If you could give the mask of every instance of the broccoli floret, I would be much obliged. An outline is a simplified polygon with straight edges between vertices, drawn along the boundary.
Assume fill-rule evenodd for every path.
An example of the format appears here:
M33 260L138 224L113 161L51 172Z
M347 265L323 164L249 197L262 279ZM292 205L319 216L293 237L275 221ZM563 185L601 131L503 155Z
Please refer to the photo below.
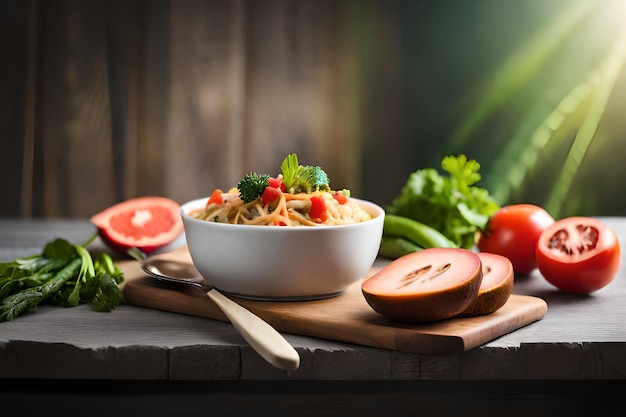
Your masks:
M281 165L281 169L283 177L283 182L291 194L300 192L309 193L319 190L322 191L330 191L329 179L325 171L318 166L305 166L299 165L297 155L295 154L289 154L283 161Z
M308 166L300 166L296 173L293 186L291 187L292 192L301 192L310 193L317 190L324 191L330 191L329 179L325 171L319 166Z
M263 193L265 189L269 184L269 175L261 175L254 172L245 175L243 179L241 179L237 186L240 193L240 197L244 203L250 202L256 199Z

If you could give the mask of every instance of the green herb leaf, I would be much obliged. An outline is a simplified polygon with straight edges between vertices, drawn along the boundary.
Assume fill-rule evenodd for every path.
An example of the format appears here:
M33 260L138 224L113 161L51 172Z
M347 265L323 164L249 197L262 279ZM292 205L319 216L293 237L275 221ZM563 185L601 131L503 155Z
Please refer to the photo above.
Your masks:
M55 240L45 245L42 255L43 257L51 259L53 258L62 259L71 259L76 258L77 252L74 245L73 245L64 239L55 239Z
M298 158L296 154L288 154L285 158L281 164L281 170L283 178L283 182L287 189L293 187L295 181L296 175L299 169L299 163Z

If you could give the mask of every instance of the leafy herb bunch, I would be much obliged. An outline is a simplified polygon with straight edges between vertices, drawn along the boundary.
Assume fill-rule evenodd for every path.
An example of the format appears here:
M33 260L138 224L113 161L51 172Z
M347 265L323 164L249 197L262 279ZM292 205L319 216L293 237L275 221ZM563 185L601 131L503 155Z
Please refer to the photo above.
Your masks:
M45 246L42 253L23 258L18 258L10 262L0 263L0 322L12 320L24 313L35 311L39 304L45 302L61 306L70 307L91 302L96 311L108 312L124 301L123 293L118 285L123 281L123 273L113 262L109 254L103 253L94 258L84 247L94 239L96 235L83 245L74 245L63 239L56 239Z

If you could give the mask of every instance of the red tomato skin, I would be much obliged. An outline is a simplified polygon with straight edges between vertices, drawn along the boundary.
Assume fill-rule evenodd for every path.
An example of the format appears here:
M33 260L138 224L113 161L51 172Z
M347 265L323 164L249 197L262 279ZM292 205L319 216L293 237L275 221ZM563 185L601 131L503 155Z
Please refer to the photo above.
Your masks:
M286 187L283 182L282 179L271 177L269 179L269 186L272 187L279 189L283 192L287 192Z
M541 232L554 223L553 217L545 210L538 206L530 204L515 204L500 208L491 218L485 233L481 233L477 245L479 251L492 253L507 257L511 262L516 274L528 274L537 268L535 251Z
M314 196L310 198L311 202L311 207L309 213L310 218L318 222L323 222L327 219L328 215L326 209L326 205L323 197L319 196Z
M281 192L279 188L276 188L271 186L267 186L264 191L261 197L263 205L268 205L279 199L281 195Z
M621 250L618 239L614 231L609 228L597 219L582 217L571 217L559 220L542 234L536 248L536 257L539 270L546 280L561 291L574 293L587 294L597 291L611 283L619 270L621 262ZM548 242L555 232L567 225L579 222L597 227L600 232L596 248L579 259L548 249Z
M216 204L222 204L223 202L223 197L222 195L223 193L221 189L215 189L212 193L208 201L207 200L207 205L215 203Z
M347 203L348 201L348 197L344 194L341 192L336 192L332 194L334 198L338 203L342 205Z

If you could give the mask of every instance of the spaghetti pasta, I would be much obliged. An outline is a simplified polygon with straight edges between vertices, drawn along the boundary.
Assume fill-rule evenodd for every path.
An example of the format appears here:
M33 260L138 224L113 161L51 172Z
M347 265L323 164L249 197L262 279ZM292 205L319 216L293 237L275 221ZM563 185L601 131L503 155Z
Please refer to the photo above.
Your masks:
M309 226L349 224L362 222L373 218L357 202L348 198L349 190L334 191L330 188L328 176L319 166L300 165L296 154L289 154L281 163L281 173L275 177L253 173L246 174L236 187L225 193L218 189L214 190L205 207L190 213L192 217L207 221L233 224L252 225L289 226Z
M278 190L280 196L269 204L264 204L261 196L245 204L236 188L226 193L222 193L220 202L210 202L203 208L190 213L191 216L201 220L233 224L281 226L305 226L336 225L358 223L371 219L370 215L354 201L348 198L340 199L336 198L337 192L325 191L315 191L311 193L291 193ZM325 215L321 218L311 218L310 213L314 198L322 199L325 211Z

